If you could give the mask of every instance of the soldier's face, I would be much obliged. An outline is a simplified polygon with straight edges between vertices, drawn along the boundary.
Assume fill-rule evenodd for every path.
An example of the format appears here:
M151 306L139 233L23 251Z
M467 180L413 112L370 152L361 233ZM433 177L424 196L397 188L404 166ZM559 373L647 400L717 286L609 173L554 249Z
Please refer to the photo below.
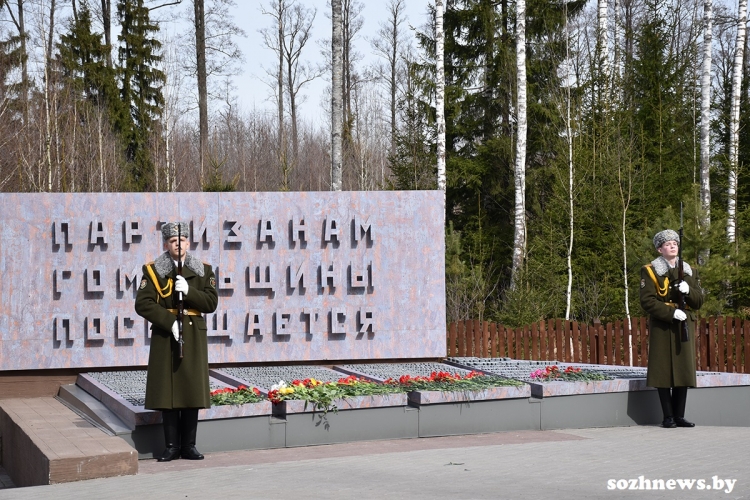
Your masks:
M170 255L173 260L181 260L185 258L187 247L187 238L183 236L181 239L181 245L178 246L178 237L174 236L169 239L165 244L166 248ZM181 246L181 254L180 251L180 246Z
M679 251L679 246L676 241L667 241L659 247L658 251L665 259L669 260L677 256Z

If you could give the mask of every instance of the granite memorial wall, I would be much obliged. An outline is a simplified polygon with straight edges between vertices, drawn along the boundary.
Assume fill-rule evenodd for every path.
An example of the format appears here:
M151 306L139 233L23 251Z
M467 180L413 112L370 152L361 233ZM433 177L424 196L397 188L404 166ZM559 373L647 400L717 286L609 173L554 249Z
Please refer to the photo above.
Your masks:
M147 363L150 332L147 322L135 314L133 307L144 264L164 252L160 230L163 222L181 220L190 223L189 251L214 266L219 296L218 311L207 316L210 363L220 363L425 358L445 356L444 195L437 191L390 192L22 194L1 194L0 267L3 271L0 298L0 370L142 366Z

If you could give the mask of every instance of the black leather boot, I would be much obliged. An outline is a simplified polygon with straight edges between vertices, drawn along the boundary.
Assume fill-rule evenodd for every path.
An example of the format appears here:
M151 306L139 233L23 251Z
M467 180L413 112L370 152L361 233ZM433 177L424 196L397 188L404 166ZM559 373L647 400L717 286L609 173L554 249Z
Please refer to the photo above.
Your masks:
M685 419L684 416L686 405L687 387L676 387L672 389L672 403L674 410L675 417L674 420L677 427L685 427L690 428L695 426L695 424Z
M677 426L674 420L673 415L672 400L670 388L657 388L657 390L662 408L664 419L661 426L665 428L674 428Z
M163 428L166 448L162 455L158 458L158 462L168 462L180 457L180 432L179 427L180 421L179 412L175 410L166 410L162 412Z
M201 460L205 458L197 449L195 445L197 433L198 415L199 409L183 409L181 412L181 431L182 445L180 451L180 458L192 460Z

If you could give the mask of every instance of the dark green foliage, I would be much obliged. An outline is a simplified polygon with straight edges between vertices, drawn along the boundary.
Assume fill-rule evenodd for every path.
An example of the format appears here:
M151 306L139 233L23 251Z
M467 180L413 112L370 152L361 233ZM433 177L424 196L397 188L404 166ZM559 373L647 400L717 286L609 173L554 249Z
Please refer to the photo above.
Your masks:
M514 95L516 85L514 15L512 3L483 0L448 1L444 22L445 30L447 189L447 217L464 241L463 259L471 264L466 272L468 276L480 275L487 281L480 289L495 289L493 296L475 298L483 304L473 306L493 317L539 319L558 310L561 279L558 265L543 265L537 270L536 251L546 254L550 247L533 232L542 227L544 218L549 212L559 180L550 165L558 162L562 149L559 138L563 125L559 112L560 79L557 67L566 54L562 30L565 20L565 10L561 4L545 0L528 1L526 32L527 40L528 106L527 175L527 196L529 268L524 270L521 288L500 296L509 279L513 235L515 136ZM568 3L568 16L572 15L586 3L581 1ZM562 239L549 235L556 255L560 256Z
M26 54L23 53L21 45L21 37L17 36L12 36L0 41L0 99L11 113L4 114L11 117L9 118L20 125L24 105L22 97L23 92L22 83L9 83L9 75L14 71L18 71L26 58Z
M118 131L125 129L127 123L126 110L120 97L114 69L107 66L107 56L111 48L104 44L102 34L92 32L91 12L85 2L80 8L76 18L71 18L68 25L68 32L62 35L58 48L58 60L64 76L77 98L88 102L92 105L108 112L110 120Z
M707 296L704 314L750 313L750 277L745 239L750 218L750 170L744 167L750 157L750 114L741 112L738 242L732 246L726 243L726 171L722 171L731 83L726 75L722 92L716 96L717 124L714 149L719 152L712 175L712 225L702 228L698 188L698 98L700 93L694 71L698 55L697 36L674 42L675 22L683 13L677 3L645 0L634 25L628 25L623 69L610 81L604 73L601 53L588 54L590 66L576 87L565 88L560 69L566 53L565 17L577 16L586 2L559 3L547 0L529 0L527 7L528 134L526 172L527 244L524 264L515 289L508 287L513 240L515 125L515 5L512 1L456 0L447 3L445 18L447 193L446 271L448 319L481 318L517 325L552 317L565 317L588 322L642 315L638 297L641 266L657 257L651 239L654 233L665 228L679 229L679 205L683 202L685 217L685 259L699 271ZM573 191L569 193L570 167L565 111L569 98L573 123ZM434 60L434 38L430 32L418 38L425 55ZM424 84L419 99L433 103L433 88ZM568 252L572 274L569 312L567 308ZM400 182L398 188L416 188L416 183ZM393 162L397 178L405 178ZM571 196L573 224L571 237Z
M230 182L225 182L222 177L222 168L225 164L225 160L219 161L212 157L209 158L210 166L210 171L208 180L203 186L203 192L232 192L236 190L237 178Z
M123 132L127 145L128 188L135 191L153 190L154 168L149 149L152 133L155 129L155 121L159 119L164 101L161 88L165 80L165 74L156 67L162 58L158 54L161 44L154 36L158 31L158 26L150 21L148 8L144 5L143 0L119 0L117 4L117 17L121 24L118 73L121 99L129 108L129 119L128 128Z
M408 66L405 95L398 105L399 111L403 119L403 123L396 133L395 150L389 158L389 164L393 177L391 189L435 189L437 185L435 139L435 110L425 96L434 93L434 67L428 67L412 62Z

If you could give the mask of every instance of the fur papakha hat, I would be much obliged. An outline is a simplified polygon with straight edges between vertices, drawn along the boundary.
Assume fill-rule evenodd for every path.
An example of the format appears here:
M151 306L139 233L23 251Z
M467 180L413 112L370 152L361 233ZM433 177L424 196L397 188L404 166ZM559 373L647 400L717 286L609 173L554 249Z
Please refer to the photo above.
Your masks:
M179 235L189 238L189 224L186 222L169 222L163 224L161 228L162 235L164 241L166 241L173 237L178 237L178 228L179 230Z
M668 241L676 241L679 246L680 242L679 234L675 231L671 229L667 229L657 233L653 239L653 243L656 249L660 247Z

